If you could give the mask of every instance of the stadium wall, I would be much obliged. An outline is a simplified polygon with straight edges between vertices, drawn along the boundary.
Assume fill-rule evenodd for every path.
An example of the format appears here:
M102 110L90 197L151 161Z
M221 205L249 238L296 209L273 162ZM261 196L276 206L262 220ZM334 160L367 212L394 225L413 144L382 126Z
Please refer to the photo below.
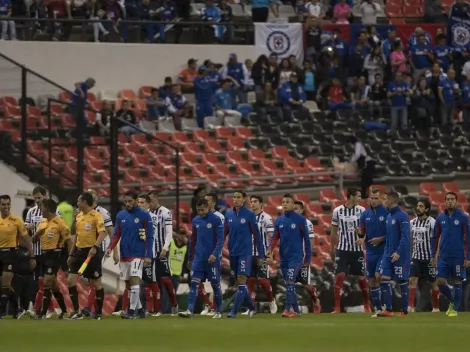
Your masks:
M17 173L6 165L0 162L0 194L6 194L10 195L12 199L12 203L11 212L16 215L22 217L23 210L25 207L25 196L31 193L35 185L27 180L26 176Z
M241 60L254 59L254 46L192 45L183 45L163 44L155 45L145 44L93 43L58 42L37 42L5 41L0 44L0 51L5 55L59 84L70 89L74 89L74 83L92 77L96 79L97 83L95 94L102 90L116 92L124 88L137 90L142 85L157 86L163 85L165 76L176 77L185 66L188 58L195 58L203 61L209 58L213 61L223 63L227 61L230 53L236 52ZM0 63L0 79L2 95L18 96L18 69L8 65ZM50 85L42 88L37 82L31 82L27 95L34 97L43 93L56 94Z

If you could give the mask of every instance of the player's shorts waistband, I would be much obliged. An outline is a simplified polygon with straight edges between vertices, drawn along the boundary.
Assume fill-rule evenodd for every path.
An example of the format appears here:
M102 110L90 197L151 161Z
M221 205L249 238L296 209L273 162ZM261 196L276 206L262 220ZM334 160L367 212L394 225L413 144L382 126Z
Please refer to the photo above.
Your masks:
M62 252L62 248L58 249L55 249L41 250L41 253L44 254L56 252L56 253L60 253Z
M10 247L8 248L0 248L0 252L6 252L13 251L17 249L17 247Z
M76 250L79 251L88 251L92 248L94 247L92 246L90 247L85 247L79 248L81 247L76 247Z

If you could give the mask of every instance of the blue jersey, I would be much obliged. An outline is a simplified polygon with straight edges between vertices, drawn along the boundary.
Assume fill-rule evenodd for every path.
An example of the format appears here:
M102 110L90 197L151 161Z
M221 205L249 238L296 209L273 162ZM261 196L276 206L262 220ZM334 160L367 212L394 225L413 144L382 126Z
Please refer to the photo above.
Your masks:
M11 0L0 0L0 15L4 15L2 16L8 15L11 9Z
M447 78L445 78L439 82L438 88L442 90L442 94L444 102L449 105L450 105L454 106L455 102L454 90L457 84L458 87L458 84L453 80L451 80Z
M290 211L277 218L274 227L274 233L270 241L270 250L273 250L279 240L280 241L279 250L281 262L303 262L310 263L311 255L311 245L309 237L309 229L305 217L294 211Z
M459 259L469 259L469 232L470 234L468 217L465 213L458 209L456 209L451 215L447 209L441 213L436 219L433 235L431 241L431 250L432 258L435 258L437 250L438 250L439 259L444 259L444 260L452 258Z
M170 2L165 2L167 3L163 3L159 10L160 10L160 19L163 21L172 21L175 17L176 9L175 11L175 6Z
M343 39L342 38L338 38L334 40L327 40L321 45L322 49L325 47L330 47L334 49L336 54L341 57L345 56L348 52L348 46L347 42Z
M154 244L154 230L150 214L146 211L136 206L133 210L129 211L126 209L121 211L117 214L112 241L109 247L111 249L115 247L119 241L120 255L121 260L128 261L137 258L153 258ZM144 229L146 234L146 239L142 241L140 234L141 229Z
M211 22L220 22L221 18L221 12L219 8L214 6L209 6L211 7L206 7L201 10L201 13L202 19Z
M81 105L86 105L87 101L87 96L88 88L86 82L81 82L80 85L80 87L84 95L84 98L82 98L80 94L78 89L75 89L73 95L71 104L74 105L80 104Z
M229 236L228 245L229 253L231 257L240 256L246 256L247 257L252 255L253 246L256 246L258 250L258 256L260 259L264 259L265 253L263 243L258 227L256 223L256 215L244 206L242 206L239 210L233 209L227 212L225 216L225 234Z
M190 262L195 258L202 260L207 260L212 254L217 258L219 258L221 254L224 241L224 230L222 221L218 216L211 212L208 212L205 217L197 216L192 220L192 235L190 238L188 247L190 251L189 254Z
M212 90L211 83L204 77L202 77L198 76L193 79L195 98L196 102L208 102L212 101Z
M232 95L231 90L228 90L218 89L215 94L214 98L216 106L220 108L221 109L227 110L231 110L233 108L232 105Z
M206 77L206 79L210 82L212 89L213 92L216 92L220 85L221 77L220 73L216 71L208 71Z
M406 260L410 258L411 254L410 224L408 214L402 210L399 206L390 209L390 213L387 217L386 224L386 240L384 252L384 257L391 257L394 252L400 255L400 260Z
M374 247L369 241L374 238L382 237L386 237L386 221L389 211L381 204L374 208L369 208L361 214L360 219L360 225L362 233L365 239L366 249L366 254L368 255L383 254L385 247L385 241L381 242L379 245Z
M280 91L279 93L281 100L283 104L290 104L290 99L292 99L294 95L293 87L295 87L296 86L291 83L293 82L286 82L280 87ZM306 101L306 95L302 85L298 84L297 85L297 91L298 101L301 101L302 103Z
M441 66L446 72L450 66L450 62L449 55L453 53L453 49L446 45L442 45L444 46L436 46L434 49L434 54L435 60L440 60L441 62Z
M461 90L462 96L462 102L467 108L470 104L470 81L464 81L462 84Z
M398 83L393 81L389 83L388 87L388 91L392 93L396 92L398 88L402 88L404 90L400 93L398 93L391 97L391 103L392 107L406 107L407 105L406 97L404 93L408 91L409 89L408 84L405 82L400 82Z
M429 68L433 65L428 55L428 53L432 53L432 49L430 45L425 45L427 44L422 45L418 44L411 48L411 53L412 61L416 69L420 69Z

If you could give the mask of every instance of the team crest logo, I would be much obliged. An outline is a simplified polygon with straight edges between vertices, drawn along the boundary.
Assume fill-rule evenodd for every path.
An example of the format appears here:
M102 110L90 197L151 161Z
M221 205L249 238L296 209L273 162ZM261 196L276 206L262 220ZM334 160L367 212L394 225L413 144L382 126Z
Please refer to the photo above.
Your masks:
M392 225L394 225L396 221L394 220L392 220L391 224L392 222Z
M455 220L454 223L455 225L459 225L459 221L457 220Z
M91 229L91 224L87 224L86 223L85 228L86 231L90 231Z
M295 229L296 228L296 224L291 224L291 229Z
M240 224L245 224L246 223L246 219L245 218L241 218L240 222L242 223Z
M276 30L270 33L266 39L266 45L269 51L269 52L277 54L279 56L283 56L290 51L291 47L291 40L287 34L279 30Z
M137 224L139 223L139 219L137 218L133 221Z
M382 216L380 216L379 219L379 221L384 221L384 217Z
M212 228L212 224L210 223L208 223L207 226L208 229L211 229Z
M470 28L468 25L461 23L452 26L452 35L453 43L458 46L463 47L467 46L469 44L470 40Z

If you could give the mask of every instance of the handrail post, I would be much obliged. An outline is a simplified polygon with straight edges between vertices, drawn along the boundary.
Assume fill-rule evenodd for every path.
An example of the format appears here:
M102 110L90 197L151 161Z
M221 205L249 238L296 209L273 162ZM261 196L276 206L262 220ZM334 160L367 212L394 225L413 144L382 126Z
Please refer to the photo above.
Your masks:
M26 163L27 153L27 70L23 65L21 68L21 114L21 153L22 161Z
M83 192L83 183L84 151L84 138L86 125L85 122L85 107L83 101L78 101L76 105L71 108L77 110L74 113L76 120L76 130L77 152L77 188L79 193Z
M180 154L178 146L176 146L176 161L175 159L176 165L176 227L179 232L180 230L179 226L180 224Z
M120 209L119 202L119 180L118 157L118 120L115 118L111 118L110 125L110 137L111 135L110 144L110 189L111 213L113 218L115 218Z
M51 100L52 99L48 98L47 104L47 108L48 130L48 170L49 194L49 198L53 197L52 196L52 189L53 185L52 176L52 131L51 110Z

